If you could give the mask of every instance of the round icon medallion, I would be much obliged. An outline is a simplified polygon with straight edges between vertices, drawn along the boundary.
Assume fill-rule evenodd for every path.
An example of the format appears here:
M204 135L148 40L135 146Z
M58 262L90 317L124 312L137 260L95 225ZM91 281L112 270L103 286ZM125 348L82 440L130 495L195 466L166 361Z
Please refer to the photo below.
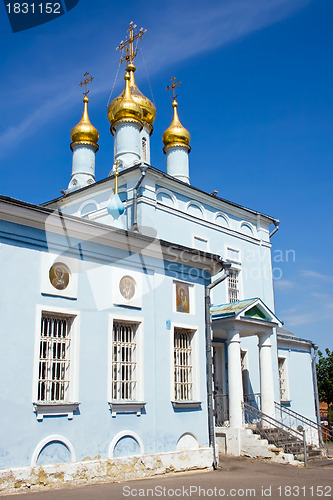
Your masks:
M49 278L52 285L52 286L58 290L64 290L68 286L70 277L70 270L65 264L56 262L58 263L53 264L49 272Z
M132 299L135 293L135 289L136 285L135 281L131 276L125 275L120 281L119 286L120 292L123 297L128 300Z

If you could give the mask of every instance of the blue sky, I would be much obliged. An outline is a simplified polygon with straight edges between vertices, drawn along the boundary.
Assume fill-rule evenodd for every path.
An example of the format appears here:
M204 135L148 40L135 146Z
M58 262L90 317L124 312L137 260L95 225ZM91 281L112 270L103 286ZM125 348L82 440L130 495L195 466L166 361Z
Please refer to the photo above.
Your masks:
M155 167L166 170L161 138L171 119L170 99L165 90L172 75L183 82L178 94L180 120L191 133L190 175L192 184L210 192L217 188L220 196L281 219L281 228L272 239L275 280L276 312L288 328L304 338L312 338L322 348L333 348L333 278L331 217L332 213L333 119L333 101L332 30L333 2L325 0L174 0L159 2L150 0L121 2L80 0L77 6L61 18L36 28L15 34L11 32L4 5L0 4L1 70L0 144L1 194L35 203L54 198L67 186L71 173L70 130L79 120L82 110L82 94L78 84L86 70L95 77L90 94L89 114L92 122L100 132L100 148L96 161L96 179L106 178L111 168L113 144L106 115L107 104L118 67L119 55L114 49L124 37L130 20L147 29L136 62L138 68L136 78L140 89L151 98L150 87L158 111L151 143L152 149L151 162ZM114 90L114 98L123 85L121 68Z

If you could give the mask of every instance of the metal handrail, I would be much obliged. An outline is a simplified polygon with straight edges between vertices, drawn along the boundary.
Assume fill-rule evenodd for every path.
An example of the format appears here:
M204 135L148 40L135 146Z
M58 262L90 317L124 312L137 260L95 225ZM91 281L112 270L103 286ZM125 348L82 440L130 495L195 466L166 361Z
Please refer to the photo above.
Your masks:
M296 438L296 440L301 446L303 443L304 457L304 464L307 465L307 446L306 442L305 433L302 428L302 431L296 429L288 426L285 424L266 414L254 407L244 402L242 403L243 413L245 421L248 413L256 419L260 421L260 427L258 426L258 422L246 422L249 423L255 423L261 435L265 437L272 437L268 436L270 429L274 428L284 432L289 436ZM262 425L264 421L271 427L266 429ZM277 440L274 444L278 444Z
M289 408L287 408L275 401L275 408L282 413L284 413L289 416L295 418L295 420L303 424L313 428L318 432L320 446L324 448L323 437L324 434L326 440L333 440L333 435L330 430L306 417L300 414Z
M283 423L257 409L246 403L242 403L244 409L248 411L248 412L256 415L253 415L265 421L270 424L274 427L277 428L281 428L281 429L286 431L286 432L295 434L295 438L296 437L302 440L303 435L302 432L301 432L294 428L290 427Z

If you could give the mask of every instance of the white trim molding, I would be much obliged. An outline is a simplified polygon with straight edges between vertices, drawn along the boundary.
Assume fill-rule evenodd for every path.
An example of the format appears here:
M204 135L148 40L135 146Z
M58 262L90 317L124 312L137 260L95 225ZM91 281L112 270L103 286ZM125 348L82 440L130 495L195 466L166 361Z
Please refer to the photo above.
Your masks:
M36 414L38 421L42 421L45 416L62 416L66 415L70 420L73 419L73 414L79 407L79 373L80 331L80 311L38 304L36 307L35 336L34 356L32 388L32 398L33 410ZM39 364L41 331L41 318L44 313L56 314L60 317L72 318L71 331L70 366L70 385L66 400L62 401L38 401Z
M113 453L115 448L117 444L120 440L121 439L125 437L129 437L135 440L139 446L140 448L140 455L144 455L144 447L143 442L139 435L133 431L129 430L125 430L120 432L119 432L112 440L109 447L108 454L108 458L110 459L114 457Z
M67 448L70 453L71 457L71 463L76 462L76 456L74 447L68 439L61 435L56 434L52 435L49 435L39 442L34 451L31 460L31 467L36 467L38 458L41 452L46 445L53 442L57 442L63 444Z

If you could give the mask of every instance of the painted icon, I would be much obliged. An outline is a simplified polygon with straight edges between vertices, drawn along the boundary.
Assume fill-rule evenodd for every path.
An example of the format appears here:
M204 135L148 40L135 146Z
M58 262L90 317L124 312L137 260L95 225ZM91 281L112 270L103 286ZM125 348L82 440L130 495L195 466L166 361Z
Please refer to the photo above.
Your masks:
M52 285L52 286L58 290L62 290L66 289L69 283L70 275L70 270L65 264L56 262L58 263L53 264L49 272L49 278Z
M119 286L120 292L123 297L128 300L132 299L135 293L136 284L134 279L130 276L128 275L124 275L120 281Z
M190 308L189 299L189 286L185 284L177 283L176 286L176 308L177 312L180 312L189 313L189 306Z

